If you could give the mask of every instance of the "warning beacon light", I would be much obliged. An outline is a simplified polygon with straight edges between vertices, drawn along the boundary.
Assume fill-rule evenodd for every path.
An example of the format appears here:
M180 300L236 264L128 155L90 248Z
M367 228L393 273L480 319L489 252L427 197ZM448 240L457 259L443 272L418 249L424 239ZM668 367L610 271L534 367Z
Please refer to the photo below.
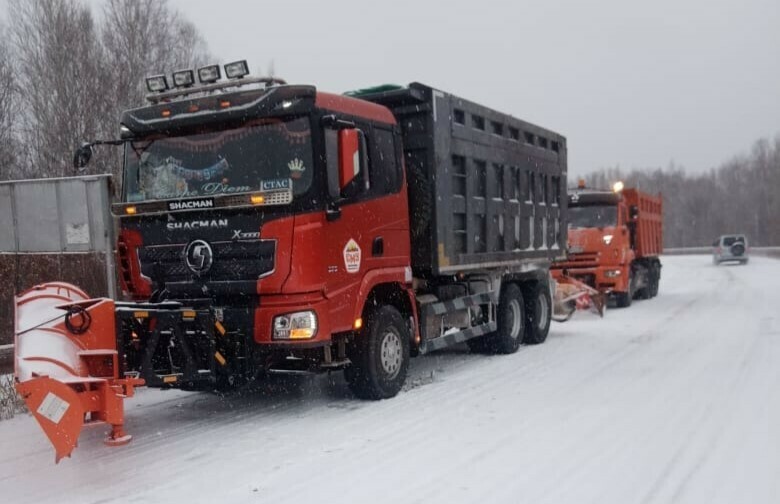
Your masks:
M246 60L241 60L235 62L229 63L224 65L225 73L226 77L230 79L236 79L241 78L249 74L248 64Z

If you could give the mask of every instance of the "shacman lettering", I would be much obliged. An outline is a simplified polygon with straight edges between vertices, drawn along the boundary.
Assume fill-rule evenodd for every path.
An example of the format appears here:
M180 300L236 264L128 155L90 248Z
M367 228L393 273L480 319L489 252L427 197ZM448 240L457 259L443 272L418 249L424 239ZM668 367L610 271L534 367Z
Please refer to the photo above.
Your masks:
M217 220L208 220L185 222L171 222L167 223L167 230L187 230L205 228L224 228L228 226L228 219L219 219Z
M208 200L198 200L184 201L170 202L168 206L169 206L169 210L194 209L205 208L212 208L214 205L214 201L210 199Z

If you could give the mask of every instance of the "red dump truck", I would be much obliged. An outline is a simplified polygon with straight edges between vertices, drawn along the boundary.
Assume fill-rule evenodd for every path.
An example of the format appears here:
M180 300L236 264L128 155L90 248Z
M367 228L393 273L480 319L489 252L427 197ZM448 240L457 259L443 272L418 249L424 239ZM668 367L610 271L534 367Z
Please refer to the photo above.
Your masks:
M573 278L584 283L602 293L614 297L617 307L629 307L634 299L645 299L657 296L661 272L660 255L662 251L662 200L660 195L654 196L632 188L623 188L620 182L611 190L589 190L581 183L577 189L568 193L568 236L567 259L553 262L553 277L557 279Z
M93 299L76 287L56 282L39 286L17 296L16 361L17 388L55 446L58 458L71 453L83 423L105 422L113 427L107 442L118 445L129 440L123 429L122 401L139 385L193 389L234 387L269 371L341 371L357 397L379 399L397 395L405 380L410 357L464 342L478 352L511 353L522 343L543 343L552 317L550 262L563 257L566 241L566 139L551 131L425 85L386 86L343 95L328 94L308 85L289 85L277 79L247 77L245 62L224 65L228 80L221 80L219 67L204 67L197 72L202 85L194 85L194 71L175 72L171 90L164 75L147 79L149 105L122 114L120 140L107 142L125 145L122 197L112 210L119 218L117 272L128 301ZM80 148L73 161L80 166L89 160L93 143Z

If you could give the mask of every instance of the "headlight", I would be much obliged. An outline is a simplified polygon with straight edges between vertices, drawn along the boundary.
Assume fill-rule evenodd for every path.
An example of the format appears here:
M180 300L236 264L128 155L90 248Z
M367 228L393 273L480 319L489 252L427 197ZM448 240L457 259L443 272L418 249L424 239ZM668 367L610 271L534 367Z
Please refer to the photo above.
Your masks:
M606 270L604 274L606 278L613 278L617 277L621 275L621 270L619 269L614 269L612 270Z
M317 329L317 318L314 311L303 311L274 317L273 323L273 339L291 340L310 339L316 335Z
M604 244L609 245L611 242L613 238L613 235L605 235L602 237Z

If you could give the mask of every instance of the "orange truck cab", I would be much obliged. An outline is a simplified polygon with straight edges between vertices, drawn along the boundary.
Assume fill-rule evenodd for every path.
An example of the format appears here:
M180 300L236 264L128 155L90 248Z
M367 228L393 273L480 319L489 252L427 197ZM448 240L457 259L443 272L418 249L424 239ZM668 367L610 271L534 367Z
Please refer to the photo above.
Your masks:
M553 263L552 272L554 278L558 280L566 276L582 281L601 292L613 296L618 307L628 307L634 299L648 299L657 295L661 270L659 255L662 250L662 201L660 196L652 196L635 189L625 189L618 191L604 191L581 188L568 193L568 236L567 259Z

